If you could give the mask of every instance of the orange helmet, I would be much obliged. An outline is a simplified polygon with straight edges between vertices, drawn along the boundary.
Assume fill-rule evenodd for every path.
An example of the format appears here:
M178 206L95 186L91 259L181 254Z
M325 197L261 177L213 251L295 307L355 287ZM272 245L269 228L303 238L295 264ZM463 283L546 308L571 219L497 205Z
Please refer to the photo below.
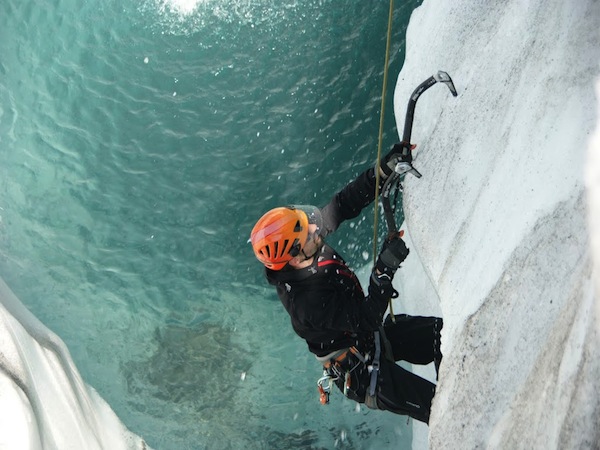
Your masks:
M269 211L261 217L252 230L250 239L256 258L268 268L274 270L280 270L295 256L299 254L300 250L306 242L308 233L309 218L303 210L291 206L289 207L279 207Z

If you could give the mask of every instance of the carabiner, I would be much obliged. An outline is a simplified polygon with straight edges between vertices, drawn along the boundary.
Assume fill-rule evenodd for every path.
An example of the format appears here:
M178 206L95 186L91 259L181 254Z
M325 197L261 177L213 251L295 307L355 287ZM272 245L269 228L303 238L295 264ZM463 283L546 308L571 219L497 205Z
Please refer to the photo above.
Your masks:
M328 404L331 390L332 379L330 375L324 370L324 376L320 378L317 382L317 386L319 391L320 397L320 403L323 405ZM324 385L326 381L328 385Z

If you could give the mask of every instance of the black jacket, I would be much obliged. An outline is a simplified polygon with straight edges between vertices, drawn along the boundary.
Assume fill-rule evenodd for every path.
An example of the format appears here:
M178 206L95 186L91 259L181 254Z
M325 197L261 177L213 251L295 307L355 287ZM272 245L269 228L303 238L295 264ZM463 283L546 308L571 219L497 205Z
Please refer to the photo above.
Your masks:
M295 269L288 266L278 272L266 268L266 275L269 283L276 286L278 295L291 318L292 325L296 333L306 341L310 350L318 356L323 356L335 350L355 346L362 352L368 352L372 344L373 331L377 330L380 325L393 289L389 280L380 281L372 276L369 288L369 295L365 296L356 275L349 269L342 258L329 245L324 245L311 265L302 269ZM323 237L336 230L343 221L357 217L363 208L370 204L375 198L375 184L374 169L368 169L334 196L330 202L322 210L324 225Z

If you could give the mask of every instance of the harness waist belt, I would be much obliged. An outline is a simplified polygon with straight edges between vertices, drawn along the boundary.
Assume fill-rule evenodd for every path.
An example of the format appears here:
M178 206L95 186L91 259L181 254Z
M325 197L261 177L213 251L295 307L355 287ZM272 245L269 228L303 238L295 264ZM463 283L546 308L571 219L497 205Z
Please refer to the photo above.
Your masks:
M350 350L348 347L343 349L337 350L328 354L324 356L319 356L315 355L316 359L327 369L331 366L332 362L340 362L344 360L347 356L347 355Z
M329 369L332 364L339 363L343 361L347 358L349 353L352 353L362 364L366 363L368 356L364 356L354 347L345 348L332 352L324 356L319 357L315 355L316 359L323 365L325 369Z

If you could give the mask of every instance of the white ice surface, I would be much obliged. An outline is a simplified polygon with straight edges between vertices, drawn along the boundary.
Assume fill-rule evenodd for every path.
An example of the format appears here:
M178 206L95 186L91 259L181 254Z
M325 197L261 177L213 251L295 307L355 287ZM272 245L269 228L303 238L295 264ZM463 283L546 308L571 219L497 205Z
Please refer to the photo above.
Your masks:
M4 282L0 280L0 449L38 450L71 449L147 449L146 443L126 429L111 409L97 393L83 382L63 342L24 307Z
M443 1L426 0L412 15L407 34L407 56L395 89L395 115L401 135L408 98L419 82L441 69L451 74L460 95L454 99L445 85L434 85L418 102L412 141L418 144L415 164L424 177L406 179L404 205L412 252L395 285L403 292L394 310L423 314L435 313L435 304L440 306L444 320L442 351L444 355L430 426L415 426L414 448L595 448L600 442L600 374L597 276L599 215L598 199L599 169L598 136L589 140L599 118L593 85L600 72L600 3L592 0L509 0L501 2Z

